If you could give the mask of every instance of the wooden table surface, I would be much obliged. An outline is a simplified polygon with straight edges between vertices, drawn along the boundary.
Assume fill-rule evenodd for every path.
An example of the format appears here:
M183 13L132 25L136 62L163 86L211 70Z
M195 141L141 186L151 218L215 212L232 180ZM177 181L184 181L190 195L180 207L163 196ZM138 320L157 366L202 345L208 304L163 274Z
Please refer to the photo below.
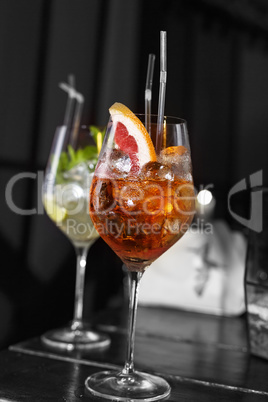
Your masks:
M195 402L236 401L250 402L268 401L268 361L251 355L248 349L245 317L234 318L220 317L163 308L139 307L138 313L135 350L135 368L160 375L170 383L172 391L168 401L176 402L183 401ZM111 345L107 350L86 352L79 351L59 352L44 346L37 337L12 346L0 353L0 401L45 401L89 401L100 400L87 395L83 384L87 376L95 372L109 368L122 368L125 356L126 334L126 311L112 310L99 315L95 322L95 327L109 334L111 338Z

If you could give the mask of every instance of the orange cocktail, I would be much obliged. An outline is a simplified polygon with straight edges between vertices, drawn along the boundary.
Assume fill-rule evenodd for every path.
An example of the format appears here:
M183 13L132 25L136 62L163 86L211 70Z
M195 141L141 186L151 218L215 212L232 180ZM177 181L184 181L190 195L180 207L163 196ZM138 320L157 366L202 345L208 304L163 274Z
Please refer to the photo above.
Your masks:
M90 192L89 206L91 218L99 234L117 254L128 269L129 285L129 323L126 361L122 371L112 370L95 373L86 379L86 387L93 395L111 400L155 401L167 397L170 393L170 385L161 377L134 370L133 352L138 290L140 281L146 268L174 244L188 229L194 214L194 191L192 178L190 150L186 122L177 118L165 118L162 125L151 116L150 135L140 119L124 105L116 103L109 109L111 116L97 166L95 170ZM157 154L153 144L157 142Z
M127 266L129 270L143 270L171 246L186 232L192 219L194 207L193 197L194 193L192 182L182 180L172 172L172 166L164 165L157 162L148 162L139 178L130 180L123 179L95 178L92 185L90 208L92 218L96 228L102 237L117 254ZM169 179L155 177L160 170L164 170Z
M166 125L164 135L166 142L172 128L172 141L169 146L165 143L159 155L157 155L151 138L139 119L123 105L115 104L110 110L112 117L118 123L108 126L107 140L97 166L91 187L90 210L91 217L99 234L119 256L126 265L130 271L142 271L178 240L188 229L194 213L194 191L191 172L191 161L190 152L185 143L177 146L179 135L178 130L179 124Z

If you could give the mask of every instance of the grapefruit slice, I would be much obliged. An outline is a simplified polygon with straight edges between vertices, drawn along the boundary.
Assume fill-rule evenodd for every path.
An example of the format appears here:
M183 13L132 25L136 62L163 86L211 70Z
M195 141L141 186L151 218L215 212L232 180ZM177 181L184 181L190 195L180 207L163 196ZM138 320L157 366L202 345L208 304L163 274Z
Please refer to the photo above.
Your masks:
M120 150L128 154L131 160L131 166L130 173L137 174L143 165L151 161L156 161L157 159L153 143L145 127L138 117L127 107L120 103L115 103L110 107L109 111L116 126L115 130L114 141Z

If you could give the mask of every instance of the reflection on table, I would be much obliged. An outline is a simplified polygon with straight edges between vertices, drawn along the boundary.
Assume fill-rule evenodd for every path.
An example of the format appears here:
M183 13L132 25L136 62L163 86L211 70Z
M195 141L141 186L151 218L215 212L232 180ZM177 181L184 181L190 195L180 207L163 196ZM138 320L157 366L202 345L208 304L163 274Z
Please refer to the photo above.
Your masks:
M170 384L173 389L168 401L213 401L217 400L228 401L266 401L268 397L268 385L266 379L268 361L249 355L245 317L227 317L181 311L176 309L140 307L138 311L135 356L136 368L152 373L161 374ZM95 327L107 333L111 338L111 346L107 350L86 352L73 351L69 353L60 352L43 346L38 337L12 346L0 354L1 371L0 376L0 398L11 401L37 401L60 400L75 401L79 398L91 401L92 397L87 396L84 387L84 379L92 373L111 367L121 368L125 357L126 326L127 312L123 309L106 311L95 318Z

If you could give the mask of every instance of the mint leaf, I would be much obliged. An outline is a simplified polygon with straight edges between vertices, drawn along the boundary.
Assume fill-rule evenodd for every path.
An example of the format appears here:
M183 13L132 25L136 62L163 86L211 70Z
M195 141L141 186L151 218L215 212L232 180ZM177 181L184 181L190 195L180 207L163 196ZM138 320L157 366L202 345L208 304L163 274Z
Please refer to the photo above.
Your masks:
M81 151L80 154L83 159L84 157L84 160L94 160L98 158L98 155L96 146L89 146L91 145L87 146L82 150L78 150L78 152Z
M68 171L77 165L84 162L86 163L89 170L89 172L93 172L97 163L98 159L97 140L99 133L101 133L101 145L103 142L106 130L106 126L102 131L99 127L91 125L93 126L89 126L90 131L92 135L94 141L96 145L89 145L84 148L80 148L76 150L70 145L68 145L67 152L62 152L59 159L58 164L56 179L57 183L60 184L66 182L66 180L63 176L64 172Z
M62 152L60 156L57 171L56 177L56 181L59 185L67 181L66 180L63 175L64 172L68 171L77 165L81 163L86 163L88 168L89 172L93 172L97 163L98 159L98 154L96 146L86 146L84 149L80 148L75 151L71 145L68 145L68 152Z

